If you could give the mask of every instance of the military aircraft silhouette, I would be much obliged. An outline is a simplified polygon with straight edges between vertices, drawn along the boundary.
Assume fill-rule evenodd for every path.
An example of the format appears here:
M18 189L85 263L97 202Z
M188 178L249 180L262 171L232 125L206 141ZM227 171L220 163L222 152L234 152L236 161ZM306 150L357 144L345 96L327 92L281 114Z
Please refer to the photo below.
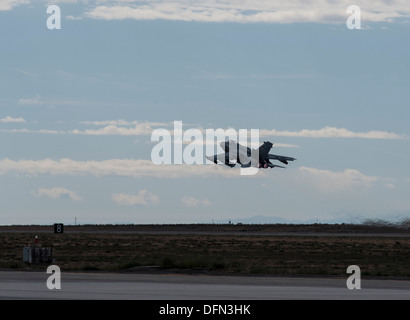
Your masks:
M233 140L231 140L219 143L221 147L226 153L219 154L212 156L206 156L207 159L217 164L219 161L230 167L235 167L236 164L240 164L243 168L247 167L268 168L273 168L275 167L284 168L286 167L270 163L270 160L277 160L287 165L289 161L297 160L295 158L273 154L268 154L273 146L272 142L266 141L257 149L252 149L241 145Z

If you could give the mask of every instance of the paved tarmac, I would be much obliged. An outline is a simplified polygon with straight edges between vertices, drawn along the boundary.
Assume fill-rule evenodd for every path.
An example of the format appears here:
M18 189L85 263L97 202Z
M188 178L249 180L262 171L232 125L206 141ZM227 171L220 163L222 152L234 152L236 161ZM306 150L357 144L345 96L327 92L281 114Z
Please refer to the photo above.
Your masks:
M294 299L323 300L391 300L410 300L410 280L361 279L361 289L348 290L346 283L349 274L344 278L292 277L233 276L186 275L176 274L135 274L113 273L83 273L61 272L61 289L55 289L51 290L47 288L47 279L52 275L45 272L35 271L0 271L0 299L49 299L102 300L107 299L118 300L290 300Z

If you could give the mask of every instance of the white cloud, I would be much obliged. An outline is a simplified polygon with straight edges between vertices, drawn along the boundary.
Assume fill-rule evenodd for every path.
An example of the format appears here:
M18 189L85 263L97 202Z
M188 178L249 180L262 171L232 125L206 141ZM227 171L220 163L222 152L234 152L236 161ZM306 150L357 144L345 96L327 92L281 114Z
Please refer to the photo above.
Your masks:
M124 205L128 206L141 205L146 206L149 204L155 204L159 203L159 200L158 196L151 193L146 190L140 190L138 194L136 195L118 193L120 194L112 194L112 199L119 205Z
M207 22L263 23L286 23L305 22L328 23L345 24L350 14L346 13L346 8L352 4L350 0L343 0L335 2L334 0L315 0L311 1L299 0L279 0L275 1L257 0L246 0L242 1L230 0L207 0L194 2L189 0L169 1L160 1L126 1L127 5L120 5L125 1L118 1L119 5L107 6L97 6L85 12L85 16L93 19L116 20L130 19L141 20L169 20ZM404 0L399 1L373 0L361 0L360 5L363 22L370 22L391 21L396 18L408 18L410 14L408 3Z
M333 193L345 190L350 190L355 187L363 187L368 188L372 187L374 183L380 180L382 178L375 176L367 176L355 169L345 169L344 171L338 172L313 168L303 167L299 167L300 174L295 178L299 180L303 180L306 184L314 187L324 193Z
M2 129L1 132L14 133L30 133L31 131L27 129Z
M123 127L119 127L116 125L111 124L99 129L87 129L82 131L77 129L75 129L69 132L71 134L97 135L121 135L125 136L134 135L150 135L154 129L152 127L149 123L140 123L135 125L135 127L129 128Z
M81 123L88 124L92 124L98 126L106 126L99 129L91 129L81 130L75 129L68 132L70 134L98 135L122 135L126 136L133 135L151 135L155 127L170 127L171 123L144 121L146 122L132 121L128 121L122 119L118 120L92 121L84 121ZM173 130L170 130L170 133L173 134ZM135 126L133 127L123 127L125 126Z
M75 201L80 201L81 197L76 194L76 193L65 188L59 187L55 187L50 189L42 188L38 189L35 193L34 191L33 194L39 197L46 196L55 199L59 199L68 198Z
M23 4L26 4L30 2L27 0L0 0L0 11L8 11L13 9L13 7Z
M86 124L90 124L98 126L103 126L112 125L121 126L119 125L127 126L131 124L130 122L122 119L118 119L120 120L114 120L96 121L82 121L79 123Z
M90 124L96 126L105 126L98 129L87 129L83 130L75 129L68 131L61 131L45 129L36 130L26 129L2 129L1 132L18 133L31 133L54 134L63 134L86 135L117 135L124 136L151 135L155 127L161 126L162 127L168 127L172 125L170 123L156 122L150 122L128 121L120 119L121 120L92 121L81 121L82 124ZM0 122L27 122L22 118L12 118L9 116L3 119L0 119ZM173 130L170 130L170 134L173 135ZM134 126L132 127L123 127L125 126Z
M300 146L291 144L275 143L274 143L273 147L277 147L290 148L300 148Z
M91 124L97 126L105 125L104 127L97 129L87 129L83 130L75 129L68 131L62 131L43 129L38 130L22 129L2 129L3 132L20 133L32 133L55 134L63 134L86 135L119 135L123 136L140 135L152 135L153 127L158 126L168 126L171 124L156 122L142 122L134 121L130 122L123 120L109 120L105 121L83 121L82 124ZM0 122L25 122L25 120L21 118L14 119L9 116L3 119L0 119ZM134 127L124 127L122 126L134 125Z
M172 123L154 122L145 121L145 122L121 120L89 121L82 121L81 124L89 124L103 127L96 129L85 129L83 130L75 129L68 131L62 131L42 129L40 130L18 129L2 129L3 132L22 133L64 134L87 135L113 135L128 136L151 135L155 129L154 127L162 127L173 137L176 131L181 137L190 129L198 129L202 134L202 140L188 141L181 141L176 138L172 142L179 142L186 144L212 145L217 144L213 135L209 139L206 134L206 129L201 127L197 128L186 128L182 130L175 128L165 129L173 125ZM304 129L297 131L293 131L270 129L259 129L259 137L271 137L275 136L290 137L319 138L351 138L374 139L408 139L408 136L399 134L393 132L372 130L365 132L356 132L343 128L337 128L327 126L321 129ZM9 116L0 120L0 122L25 122L24 118L13 118ZM275 143L274 147L294 148L298 148L298 145L291 144ZM221 129L224 133L232 129L236 137L239 131L233 128ZM250 136L248 129L248 138Z
M181 199L182 204L187 207L191 207L206 206L210 206L211 204L211 202L210 201L206 199L202 200L191 197L186 196Z
M44 103L41 101L41 97L38 95L37 95L32 98L20 99L19 98L18 104L21 105L40 105Z
M10 117L12 116L7 116L7 117L0 119L0 122L5 123L23 123L27 122L21 117L17 118Z
M317 130L304 129L299 131L280 131L275 129L269 130L263 129L259 131L260 136L277 136L296 137L319 138L352 138L375 139L404 139L405 136L390 132L384 131L374 131L374 130L366 132L355 132L342 128L328 127Z
M33 77L37 77L40 75L33 73L29 72L25 70L17 68L14 69L14 70L22 74L27 75Z
M51 134L59 134L63 133L61 131L53 130L44 129L40 129L40 130L35 131L36 133Z
M41 129L39 130L31 130L24 128L22 129L2 129L1 132L14 133L33 133L52 134L64 134L65 132L54 130Z
M116 176L139 177L173 178L192 177L199 176L206 177L210 176L235 177L240 177L240 173L239 168L231 168L221 165L188 165L184 164L180 165L157 165L149 160L119 159L113 159L101 161L77 161L69 159L51 160L53 159L33 160L11 160L6 158L0 161L0 175L12 173L33 176L42 174L59 175L69 175L76 176L80 175L105 176L112 175ZM261 171L256 176L264 175Z
M145 125L152 127L157 126L168 126L172 125L170 123L158 122L152 122L148 121L142 122L134 120L135 121L129 121L122 119L117 119L119 120L114 120L94 121L82 121L79 123L86 124L91 124L97 126L105 126L109 125L120 126L128 126L135 125L135 126L144 124Z
M397 187L392 183L386 183L385 186L386 187L390 189L394 189Z
M71 20L78 20L84 17L95 19L114 20L132 19L139 20L168 20L175 21L251 23L297 23L304 22L345 24L347 19L351 14L346 12L347 7L352 4L351 0L342 0L338 1L330 0L278 0L274 1L264 0L205 0L201 1L181 0L120 0L114 1L98 0L82 2L75 0L56 0L55 3L86 3L84 15L78 16L66 16ZM373 22L391 22L397 19L408 19L410 15L410 9L406 0L361 0L359 4L361 11L361 18L363 30L366 26L362 23ZM29 3L29 0L0 0L0 11L11 10L16 6ZM106 3L108 5L100 5Z

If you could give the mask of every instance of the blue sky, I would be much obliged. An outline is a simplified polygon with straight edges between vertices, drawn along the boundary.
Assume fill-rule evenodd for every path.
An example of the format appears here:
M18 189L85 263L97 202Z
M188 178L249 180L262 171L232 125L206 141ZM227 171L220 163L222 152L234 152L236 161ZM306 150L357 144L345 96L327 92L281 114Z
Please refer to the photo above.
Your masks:
M0 224L28 224L77 223L190 223L238 221L254 216L278 217L290 221L319 221L356 222L368 218L394 220L410 217L409 129L410 75L409 11L404 1L361 1L361 30L349 30L346 26L348 2L312 1L308 5L301 1L151 1L53 1L61 8L61 30L49 30L46 26L48 1L0 1ZM154 165L151 161L151 132L159 127L172 130L174 121L183 121L184 128L213 129L260 129L261 139L274 142L273 152L298 158L285 169L261 170L256 176L240 176L238 168L210 165Z

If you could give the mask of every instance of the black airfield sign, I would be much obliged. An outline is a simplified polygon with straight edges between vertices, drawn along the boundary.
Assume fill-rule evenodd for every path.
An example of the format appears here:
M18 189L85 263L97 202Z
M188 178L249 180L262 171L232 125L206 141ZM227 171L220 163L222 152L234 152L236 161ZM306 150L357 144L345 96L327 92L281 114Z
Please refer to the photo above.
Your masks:
M54 226L54 233L63 233L64 229L64 225L61 223L55 223Z

